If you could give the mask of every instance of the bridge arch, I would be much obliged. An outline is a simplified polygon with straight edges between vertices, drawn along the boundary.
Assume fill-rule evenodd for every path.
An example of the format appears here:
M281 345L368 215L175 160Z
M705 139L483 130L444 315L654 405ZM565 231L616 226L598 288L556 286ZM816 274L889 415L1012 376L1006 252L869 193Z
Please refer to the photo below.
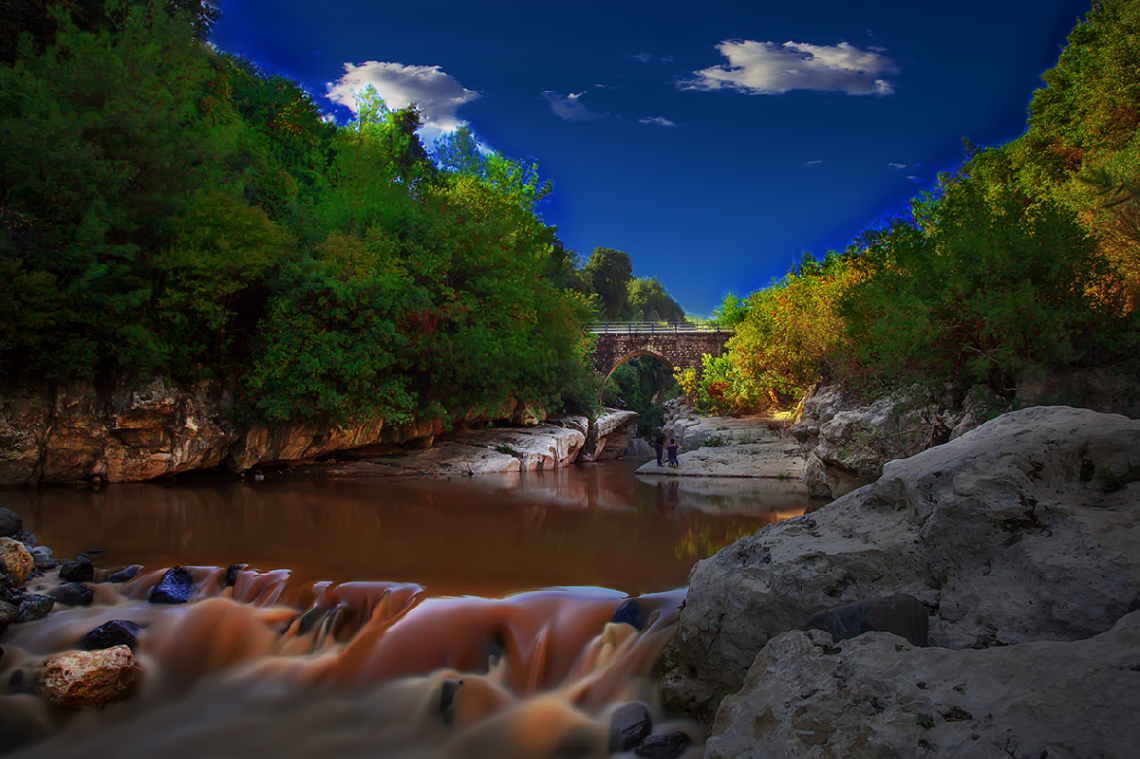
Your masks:
M640 350L626 355L620 358L614 363L605 376L606 382L610 379L614 373L620 366L637 357L645 356L653 358L662 364L666 366L670 373L672 373L677 364L671 361L664 356L649 350Z
M630 323L616 324L610 323L590 327L595 339L594 348L595 370L608 379L616 368L635 356L648 355L667 365L671 370L673 367L703 369L702 356L706 354L717 356L723 355L727 341L732 335L731 331L719 329L717 325Z

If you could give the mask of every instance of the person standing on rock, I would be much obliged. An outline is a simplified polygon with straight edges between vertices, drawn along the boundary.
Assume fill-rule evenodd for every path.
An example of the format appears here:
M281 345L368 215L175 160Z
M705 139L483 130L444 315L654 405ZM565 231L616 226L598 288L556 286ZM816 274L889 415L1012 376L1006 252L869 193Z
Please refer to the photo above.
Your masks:
M662 467L663 463L662 459L664 450L665 438L663 431L660 431L655 438L655 449L657 462L657 466Z
M670 444L667 448L668 456L668 466L674 468L680 465L677 457L678 453L678 447L675 440L670 440Z

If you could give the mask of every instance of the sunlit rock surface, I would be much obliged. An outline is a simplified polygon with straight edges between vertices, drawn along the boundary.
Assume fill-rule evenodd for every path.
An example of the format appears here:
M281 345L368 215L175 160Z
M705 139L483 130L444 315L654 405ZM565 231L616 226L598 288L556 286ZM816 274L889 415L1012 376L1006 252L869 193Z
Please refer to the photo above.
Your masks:
M905 458L950 439L952 430L963 419L961 413L947 411L920 389L900 390L869 405L851 406L855 403L836 386L822 388L805 400L801 419L791 432L803 444L806 458L802 480L814 496L838 497L877 479L888 461Z
M917 649L896 635L872 632L835 645L825 632L786 632L770 641L755 660L740 691L722 702L706 752L707 759L776 759L785 757L938 756L984 759L991 757L1131 757L1140 742L1140 612L1126 615L1108 632L1077 642L1035 642L978 650Z
M473 475L558 469L573 464L587 437L576 429L547 424L523 428L489 428L457 432L437 441L429 448L396 450L390 449L356 451L353 455L357 460L321 470L328 474L342 476L381 476L387 474L410 473L433 475Z
M805 461L797 444L788 433L788 425L772 415L760 415L748 417L702 417L690 411L681 403L671 401L666 404L667 415L664 430L666 441L674 440L679 448L679 467L657 466L656 458L638 469L639 474L682 478L695 477L742 477L779 479L791 483L790 488L807 495L807 488L798 481L804 470Z
M1004 415L947 444L886 465L881 479L808 515L771 525L697 564L690 576L690 592L677 635L667 654L669 668L663 687L668 704L708 719L721 698L738 690L757 654L770 639L789 630L802 629L809 614L846 603L900 593L914 595L929 609L931 644L951 648L980 648L1042 640L1079 640L1107 631L1126 613L1140 605L1140 484L1135 467L1140 446L1140 421L1066 407L1038 407Z

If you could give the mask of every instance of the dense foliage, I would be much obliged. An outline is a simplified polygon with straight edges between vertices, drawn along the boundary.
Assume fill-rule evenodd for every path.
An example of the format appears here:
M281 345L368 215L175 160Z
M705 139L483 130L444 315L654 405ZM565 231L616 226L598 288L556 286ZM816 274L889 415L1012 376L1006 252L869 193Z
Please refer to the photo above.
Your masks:
M788 401L822 378L837 380L872 393L901 382L951 383L962 389L980 382L1007 399L1016 391L1018 379L1047 368L1083 366L1125 360L1140 353L1140 65L1140 5L1120 0L1104 0L1074 29L1056 67L1043 75L1045 86L1032 97L1026 133L1006 145L979 150L969 145L959 170L941 175L935 188L911 201L909 213L864 232L842 253L831 252L819 263L808 254L789 275L742 300L730 295L717 314L737 327L725 358L707 358L703 377L691 372L677 379L701 406L723 412L740 412Z
M0 369L9 384L167 376L182 380L213 378L235 385L257 418L341 426L379 417L395 422L419 418L447 422L473 414L508 413L516 402L554 408L591 392L588 345L580 326L593 315L589 292L575 292L572 281L583 274L538 213L538 205L551 189L532 165L479 151L471 133L462 130L440 142L434 156L421 144L417 109L389 110L373 92L362 95L354 122L340 128L325 121L309 96L293 82L201 44L217 14L201 2L65 2L9 0L0 44Z

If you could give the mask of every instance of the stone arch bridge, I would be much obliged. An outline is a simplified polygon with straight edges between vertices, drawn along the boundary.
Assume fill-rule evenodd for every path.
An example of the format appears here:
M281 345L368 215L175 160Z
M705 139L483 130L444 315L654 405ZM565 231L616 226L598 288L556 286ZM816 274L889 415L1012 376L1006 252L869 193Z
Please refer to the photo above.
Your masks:
M595 336L594 358L596 371L608 379L616 368L637 356L651 356L670 367L693 368L702 371L702 354L722 356L727 340L733 335L732 331L715 323L707 324L652 322L637 322L615 323L594 323L587 330Z

